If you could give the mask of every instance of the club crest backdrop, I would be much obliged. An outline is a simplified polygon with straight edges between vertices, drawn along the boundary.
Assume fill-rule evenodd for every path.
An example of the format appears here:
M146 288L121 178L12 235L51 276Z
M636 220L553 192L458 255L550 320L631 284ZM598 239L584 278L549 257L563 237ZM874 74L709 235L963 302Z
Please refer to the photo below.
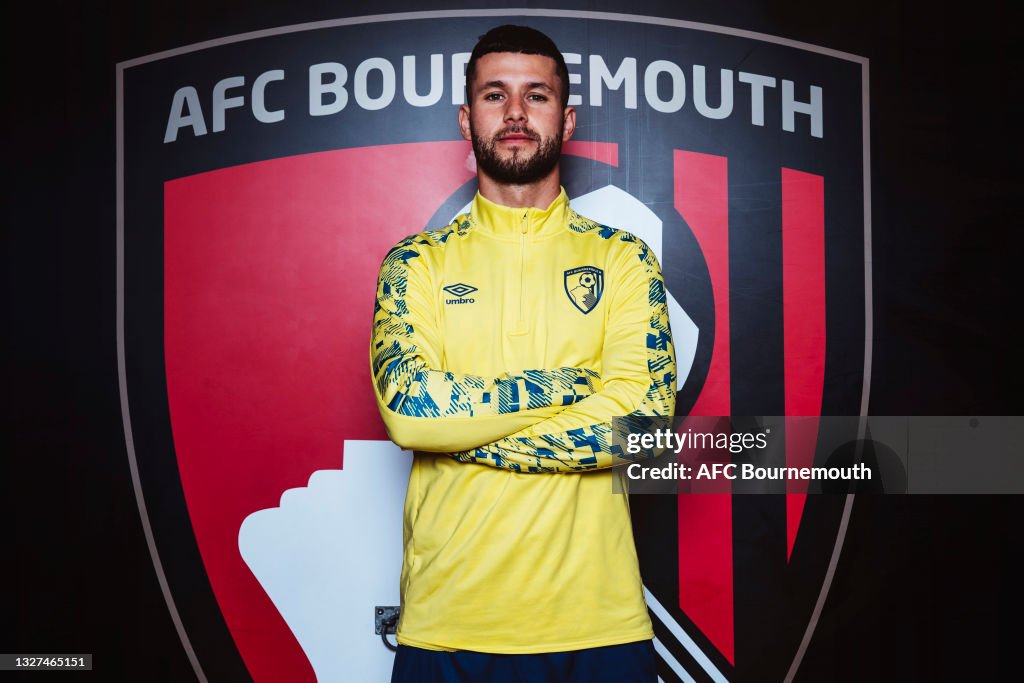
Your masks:
M547 32L565 53L579 126L563 157L563 182L578 212L644 238L663 264L679 364L678 412L707 415L856 415L866 412L871 351L867 61L859 57L766 35L654 17L558 10L428 12L342 19L235 36L137 59L118 66L118 335L122 406L129 457L150 551L180 638L200 679L247 674L255 680L385 681L392 657L373 633L373 606L398 604L402 508L410 456L388 442L373 399L367 357L377 269L388 248L410 234L446 224L467 205L476 189L472 149L458 134L455 110L464 101L464 67L477 36L499 23L525 23ZM796 672L828 587L853 497L813 497L785 483L776 496L732 496L728 488L687 495L633 497L634 524L664 681L782 679ZM804 465L822 457L813 420L786 433L787 463Z

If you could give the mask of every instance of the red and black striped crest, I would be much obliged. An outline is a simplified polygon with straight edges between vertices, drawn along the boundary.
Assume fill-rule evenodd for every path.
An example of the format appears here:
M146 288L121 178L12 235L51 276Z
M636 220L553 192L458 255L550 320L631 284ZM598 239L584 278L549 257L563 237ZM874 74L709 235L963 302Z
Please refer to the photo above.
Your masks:
M476 191L471 151L454 126L465 61L477 35L506 20L533 25L552 36L567 56L580 127L563 152L563 181L575 208L583 215L642 236L663 265L680 371L678 412L699 415L857 415L866 404L870 366L866 60L815 46L713 26L612 14L546 10L513 17L475 16L473 12L429 12L283 28L133 60L119 66L119 353L127 443L157 571L167 578L165 597L197 672L246 670L257 680L370 680L390 660L361 612L397 599L397 565L363 571L401 553L400 504L405 485L398 452L386 439L370 386L367 357L377 268L388 248L410 233L446 224ZM632 505L638 550L658 639L662 680L776 680L797 669L838 552L849 498L816 499L786 485L767 496L734 496L728 487L677 496L638 496ZM597 267L565 272L566 295L584 315L601 301L604 275ZM786 431L787 463L804 464L819 458L814 420ZM377 593L372 580L394 574L393 592ZM360 467L393 455L391 471ZM326 632L352 648L324 645Z

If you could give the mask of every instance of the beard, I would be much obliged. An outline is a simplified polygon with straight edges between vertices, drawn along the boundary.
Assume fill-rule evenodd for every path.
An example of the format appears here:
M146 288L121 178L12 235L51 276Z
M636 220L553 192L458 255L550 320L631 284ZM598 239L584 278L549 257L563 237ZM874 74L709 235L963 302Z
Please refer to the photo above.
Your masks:
M515 185L527 185L538 181L550 174L557 166L561 155L562 131L553 137L543 138L525 126L510 126L486 140L471 129L472 145L478 167L488 176L500 184ZM510 156L502 158L498 155L497 148L498 140L508 134L519 134L526 135L537 142L538 147L532 155L527 155L524 150L513 147Z

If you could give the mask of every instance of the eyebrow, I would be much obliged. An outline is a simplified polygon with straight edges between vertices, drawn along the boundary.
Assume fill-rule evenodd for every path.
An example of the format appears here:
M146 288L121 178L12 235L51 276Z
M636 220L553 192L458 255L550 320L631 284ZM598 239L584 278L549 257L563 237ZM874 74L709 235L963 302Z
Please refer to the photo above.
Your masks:
M543 89L554 93L554 89L551 86L544 82L531 82L526 84L528 89ZM489 88L493 87L507 89L508 84L506 82L499 80L486 81L482 86L484 88Z

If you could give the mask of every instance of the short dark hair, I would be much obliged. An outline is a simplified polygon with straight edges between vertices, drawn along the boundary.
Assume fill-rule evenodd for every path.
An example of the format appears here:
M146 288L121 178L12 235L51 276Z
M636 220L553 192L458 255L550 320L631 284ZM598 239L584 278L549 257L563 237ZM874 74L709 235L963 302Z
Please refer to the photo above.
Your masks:
M561 102L563 108L567 106L569 95L569 79L568 70L563 56L555 44L547 35L531 27L512 25L502 25L492 29L480 37L472 52L466 68L466 100L471 103L470 90L475 74L476 62L485 54L505 52L542 55L552 58L556 65L556 73L561 83Z

